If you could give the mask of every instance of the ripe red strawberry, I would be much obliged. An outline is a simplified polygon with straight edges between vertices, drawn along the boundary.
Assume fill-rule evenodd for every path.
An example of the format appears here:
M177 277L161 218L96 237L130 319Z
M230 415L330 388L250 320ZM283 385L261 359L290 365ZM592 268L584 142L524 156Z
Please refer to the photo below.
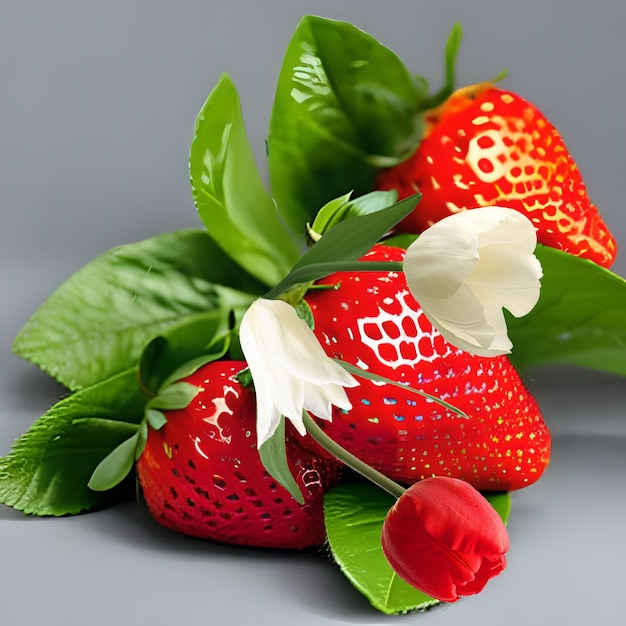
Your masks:
M329 356L342 359L373 373L413 386L445 400L466 412L468 420L417 394L389 385L361 379L361 386L346 390L353 407L349 412L334 410L332 423L322 422L326 433L360 459L399 482L411 483L432 475L449 476L466 480L478 489L511 490L529 485L539 478L548 464L550 451L550 436L536 403L505 356L493 358L478 357L454 348L434 329L409 292L402 272L335 273L318 283L339 285L336 289L310 291L306 297L315 318L315 333ZM363 258L370 261L403 260L404 250L378 245Z
M482 206L497 205L513 208L527 215L537 227L539 242L591 260L607 268L612 264L617 253L616 242L589 197L579 169L568 151L560 134L536 107L513 93L497 89L488 83L460 90L440 107L426 114L427 134L412 157L400 165L381 172L377 186L381 189L398 189L401 199L419 190L424 196L415 211L402 222L400 231L419 233L435 222L452 213Z
M322 504L323 491L339 477L339 464L302 447L300 436L287 424L287 449L290 468L305 496L305 505L300 505L264 469L257 451L255 431L256 409L253 391L243 386L233 377L247 366L245 362L217 361L205 366L185 380L201 389L186 409L167 412L167 423L158 431L150 429L145 449L137 463L138 476L148 508L156 520L165 526L183 533L224 542L263 547L299 549L322 544L325 538Z

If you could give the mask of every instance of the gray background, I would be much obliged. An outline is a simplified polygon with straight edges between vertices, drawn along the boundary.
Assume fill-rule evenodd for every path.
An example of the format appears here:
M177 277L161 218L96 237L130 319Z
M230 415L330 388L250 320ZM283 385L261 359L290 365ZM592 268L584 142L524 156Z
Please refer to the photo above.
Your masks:
M223 70L231 74L240 92L249 133L260 163L276 78L285 47L300 17L306 12L351 21L393 49L414 70L441 84L444 41L455 19L466 29L459 64L459 85L484 80L507 68L510 77L502 84L537 104L557 125L580 166L592 197L625 250L626 224L623 209L625 127L623 121L626 4L622 0L586 2L540 0L372 1L129 1L0 0L0 280L0 453L57 399L62 390L35 369L10 354L10 341L30 314L60 282L104 249L166 231L199 225L188 188L187 157L195 115ZM156 526L138 504L129 504L96 514L62 519L32 519L0 507L0 620L1 624L104 625L192 623L359 624L542 624L623 624L626 542L624 534L626 449L625 389L621 378L564 368L531 371L526 381L537 397L555 437L553 463L539 484L514 495L509 568L480 595L423 615L386 618L377 612L318 554L273 553L215 545L178 536ZM625 276L626 257L622 253L614 269Z

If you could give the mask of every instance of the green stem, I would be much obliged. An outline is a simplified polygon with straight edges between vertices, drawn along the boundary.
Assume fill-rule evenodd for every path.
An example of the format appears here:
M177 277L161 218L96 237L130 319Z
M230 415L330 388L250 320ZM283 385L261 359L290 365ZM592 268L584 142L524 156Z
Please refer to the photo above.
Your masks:
M303 411L303 421L308 434L314 439L324 448L349 467L398 499L406 489L394 481L385 476L350 453L338 444L325 433L306 411Z
M403 272L403 264L400 262L384 261L386 262L348 261L334 261L330 262L320 262L294 268L284 279L263 297L267 299L277 299L281 294L297 284L310 282L324 277L337 272L362 272L366 271L391 272L395 271L399 272Z

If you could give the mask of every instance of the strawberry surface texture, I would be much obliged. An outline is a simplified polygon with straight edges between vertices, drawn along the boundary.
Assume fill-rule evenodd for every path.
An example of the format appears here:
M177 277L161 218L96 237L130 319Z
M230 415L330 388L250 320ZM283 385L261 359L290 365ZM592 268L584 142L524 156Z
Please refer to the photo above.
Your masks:
M167 422L159 431L150 428L145 450L136 464L144 499L153 517L164 526L186 534L223 542L262 547L299 549L322 544L325 539L322 503L324 490L339 479L341 468L338 462L321 453L312 440L305 448L301 446L302 439L288 422L286 443L289 466L306 500L302 506L264 470L256 446L256 405L253 391L241 385L235 377L247 364L240 361L216 361L205 366L184 380L199 387L198 394L186 409L166 412Z
M536 403L506 356L491 358L474 356L450 345L432 326L409 291L403 274L395 272L335 273L318 282L336 288L310 291L306 296L315 320L315 333L328 355L352 363L367 371L419 389L447 401L467 414L467 419L431 400L393 385L361 379L361 386L346 390L353 407L349 412L334 409L332 423L320 422L327 434L353 454L391 478L404 483L412 483L433 475L461 478L480 490L514 490L532 484L541 476L549 461L551 440L549 432ZM377 245L361 260L368 261L401 261L405 253L401 249Z
M595 206L590 200L581 173L558 131L535 106L514 93L496 88L489 83L459 90L441 106L425 114L427 133L415 153L405 162L381 173L377 185L379 189L397 189L401 199L418 191L422 193L422 199L413 213L403 220L399 228L405 232L419 233L435 222L452 213L484 206L496 205L513 208L527 215L537 228L539 242L591 260L605 267L610 267L617 254L616 242Z

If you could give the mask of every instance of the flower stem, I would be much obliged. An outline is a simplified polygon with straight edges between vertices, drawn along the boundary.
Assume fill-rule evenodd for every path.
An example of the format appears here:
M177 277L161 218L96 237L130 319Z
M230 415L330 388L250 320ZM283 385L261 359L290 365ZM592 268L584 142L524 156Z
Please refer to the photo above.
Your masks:
M346 465L372 482L385 491L399 499L406 489L394 481L385 476L350 453L338 444L325 433L306 411L303 411L303 421L308 434L320 444L325 449Z
M388 272L403 272L403 262L387 261L332 261L330 262L317 262L295 268L277 285L263 296L265 299L275 299L290 288L300 283L306 283L314 281L337 272L361 272L365 271Z

